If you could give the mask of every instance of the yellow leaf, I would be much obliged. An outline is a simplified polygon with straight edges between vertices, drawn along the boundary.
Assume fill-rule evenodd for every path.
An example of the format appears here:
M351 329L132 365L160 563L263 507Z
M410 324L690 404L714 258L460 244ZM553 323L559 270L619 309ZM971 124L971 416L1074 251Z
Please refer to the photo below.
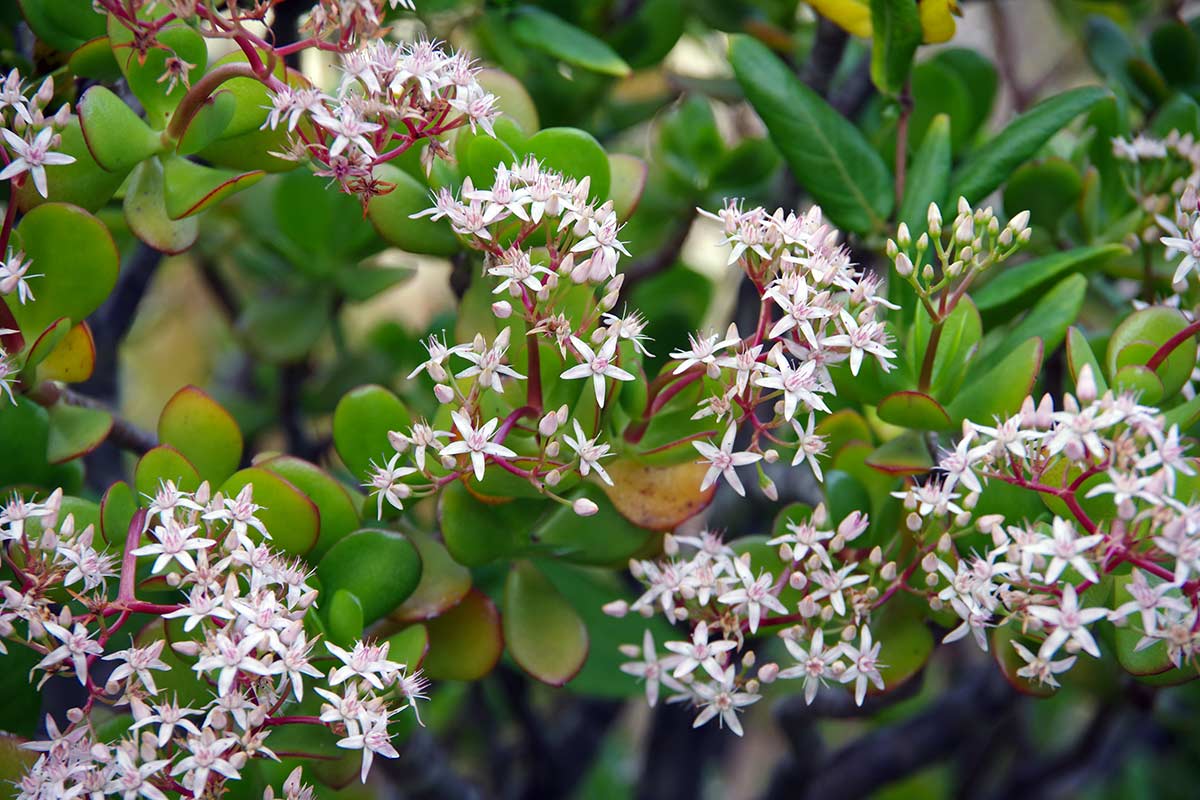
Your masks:
M871 38L873 31L871 13L868 0L807 0L816 12L838 25L852 35L865 38Z
M956 29L955 16L961 16L961 12L958 7L957 0L919 0L919 10L923 33L923 40L925 44L946 42L952 38Z

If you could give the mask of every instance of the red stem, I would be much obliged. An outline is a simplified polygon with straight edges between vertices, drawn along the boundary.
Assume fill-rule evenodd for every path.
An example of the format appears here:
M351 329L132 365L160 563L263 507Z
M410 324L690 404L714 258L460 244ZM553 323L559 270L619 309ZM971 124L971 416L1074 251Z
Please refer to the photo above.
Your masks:
M1181 344L1200 332L1200 319L1190 324L1169 339L1160 346L1146 363L1146 367L1153 371Z

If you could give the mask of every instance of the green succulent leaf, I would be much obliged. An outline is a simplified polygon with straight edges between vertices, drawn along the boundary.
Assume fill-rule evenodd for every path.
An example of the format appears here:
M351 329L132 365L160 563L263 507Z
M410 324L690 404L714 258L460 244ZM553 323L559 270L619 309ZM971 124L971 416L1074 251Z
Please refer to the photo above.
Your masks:
M1025 342L1009 353L991 369L970 382L950 403L947 410L957 426L966 418L984 424L998 417L1004 418L1015 413L1032 389L1042 362L1043 346L1041 339L1034 338Z
M538 570L531 562L521 561L513 565L506 580L502 616L507 649L519 666L536 679L554 686L562 686L577 674L586 660L589 649L587 627L571 605Z
M873 45L871 51L871 77L877 88L885 94L896 95L903 87L908 79L916 51L922 40L922 26L917 4L908 0L870 0L870 7L873 35Z
M349 534L332 546L318 562L317 575L325 592L347 591L358 598L361 603L363 624L368 625L397 609L418 587L422 570L422 562L417 549L408 538L398 532L376 529L362 529Z
M410 414L402 401L388 389L374 384L352 390L341 398L334 412L333 429L334 444L340 457L352 474L361 481L366 480L372 468L371 463L383 464L394 450L389 442L388 432L407 429L411 422Z
M504 644L499 613L491 600L479 590L472 589L458 604L445 613L426 623L429 639L429 648L424 665L425 674L432 680L478 680L492 671L503 652Z
M243 438L239 427L231 415L210 396L196 386L186 386L169 399L161 412L158 423L158 435L161 442L174 448L186 457L203 479L218 486L235 472L242 458Z
M78 111L81 129L89 150L99 165L110 172L125 174L138 163L163 150L161 134L153 130L122 100L105 86L93 86L86 91L79 101Z
M297 487L278 475L261 467L252 467L235 472L219 489L228 498L234 498L248 485L252 485L253 502L261 508L255 514L270 534L273 547L294 555L304 555L310 552L315 545L319 534L320 518L317 506ZM251 528L251 536L256 535Z
M515 40L523 45L543 52L566 63L594 72L615 77L623 77L631 73L629 65L604 41L548 12L535 6L521 5L515 12L510 24L510 30Z

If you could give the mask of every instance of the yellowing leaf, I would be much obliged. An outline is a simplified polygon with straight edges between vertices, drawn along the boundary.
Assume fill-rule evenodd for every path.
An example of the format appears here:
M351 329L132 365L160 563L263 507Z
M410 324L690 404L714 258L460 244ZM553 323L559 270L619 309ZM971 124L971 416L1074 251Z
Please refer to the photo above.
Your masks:
M924 44L947 42L954 36L956 29L956 23L953 17L962 15L956 0L919 0L919 8Z
M809 4L820 14L836 24L852 35L864 38L871 38L873 30L870 7L867 0L809 0ZM922 17L924 20L924 10L922 6Z

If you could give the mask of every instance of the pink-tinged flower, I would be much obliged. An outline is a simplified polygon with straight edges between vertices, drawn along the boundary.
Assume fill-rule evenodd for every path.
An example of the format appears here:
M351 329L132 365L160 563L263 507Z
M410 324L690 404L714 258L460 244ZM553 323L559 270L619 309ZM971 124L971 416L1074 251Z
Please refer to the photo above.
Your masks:
M697 364L708 366L715 364L718 353L728 347L741 341L735 325L730 325L723 340L718 333L712 333L706 336L689 334L690 349L683 351L675 351L670 353L670 357L681 362L674 370L674 374L680 374Z
M397 510L403 509L402 501L412 493L410 487L403 482L404 478L417 472L414 467L396 467L401 454L395 452L382 468L371 461L370 480L363 485L376 495L377 503L377 517L382 519L382 506L385 500Z
M166 640L161 639L143 648L131 647L125 650L118 651L104 657L105 661L122 661L111 673L109 680L118 682L135 675L150 694L155 695L158 691L151 670L169 671L170 667L160 658Z
M28 274L28 270L32 265L32 261L26 260L22 251L14 251L9 247L6 259L0 262L0 295L16 293L18 300L22 305L35 299L28 283L29 278L45 277L40 274Z
M140 796L149 800L167 800L166 795L156 786L149 779L161 771L170 764L170 759L158 759L136 764L131 750L120 746L116 750L116 761L110 777L104 787L105 794L119 795L125 800L134 800Z
M777 677L781 679L803 678L805 702L811 704L820 688L825 685L825 678L836 677L832 667L841 654L841 647L826 648L824 644L824 631L818 627L813 633L810 645L806 650L792 635L783 638L785 646L794 659L798 662L796 666L781 670Z
M889 359L895 358L895 352L887 347L889 336L882 324L873 320L860 323L844 309L839 314L846 333L825 337L824 345L849 348L849 358L852 374L857 375L865 354L874 355L885 373L893 369Z
M846 607L844 593L854 586L869 580L866 574L851 575L858 563L851 563L835 571L816 570L812 575L812 580L819 588L809 596L816 602L828 597L833 610L840 616L846 614Z
M1094 584L1099 580L1092 565L1085 555L1105 538L1101 533L1077 538L1074 526L1066 520L1056 517L1053 521L1052 536L1028 549L1035 554L1049 555L1051 559L1045 574L1045 583L1052 584L1056 582L1067 566L1071 566L1082 576Z
M376 714L368 726L364 728L362 732L338 740L337 746L346 749L362 749L362 764L360 776L362 782L365 783L374 758L376 754L393 759L398 757L399 753L391 743L390 736L387 729L387 718Z
M365 121L359 111L349 104L343 104L338 108L336 117L325 112L323 106L313 114L313 120L322 127L336 136L327 151L330 158L337 156L353 143L361 152L370 158L376 158L375 148L367 136L381 129L382 125Z
M447 346L444 333L441 341L435 335L431 335L427 341L422 343L430 357L407 376L410 381L423 371L428 372L431 378L438 382L443 382L449 377L443 365L450 356L455 354L462 355L471 350L471 344L457 344L453 346Z
M1182 232L1177 236L1160 237L1160 242L1167 248L1167 259L1170 260L1179 255L1184 257L1176 269L1172 281L1174 285L1181 286L1185 283L1188 276L1200 263L1200 217L1198 217L1186 232Z
M494 418L477 428L473 426L470 417L460 411L454 411L451 418L462 439L451 442L441 449L440 456L454 456L462 454L469 454L476 480L482 481L485 473L486 456L506 458L515 458L517 453L491 439L498 426L498 420Z
M327 641L325 645L328 651L342 661L344 665L331 671L328 682L330 686L335 686L354 676L361 678L379 690L383 690L394 681L396 675L404 669L404 664L387 660L390 645L386 642L380 645L368 645L361 640L356 642L352 650L348 651Z
M737 643L733 641L723 640L709 643L708 624L700 621L695 627L691 641L681 641L667 642L664 646L670 651L682 657L673 672L673 677L680 678L693 672L697 667L701 667L715 680L719 681L723 679L724 670L718 660L721 655L737 647Z
M526 377L504 363L512 330L506 326L495 338L491 347L484 348L482 336L477 338L478 344L458 354L463 358L470 361L472 365L456 374L456 378L478 377L479 383L490 388L499 393L503 392L504 388L501 381L501 376L522 380Z
M791 465L796 466L806 459L815 477L819 482L823 482L823 475L817 456L823 456L826 451L827 444L824 437L815 433L815 416L811 411L805 428L798 419L792 419L791 424L797 435L797 448Z
M15 156L5 168L0 171L0 180L8 180L28 171L31 175L35 186L41 197L48 197L48 192L45 166L73 164L76 158L66 154L49 152L54 134L53 130L48 127L41 130L31 143L7 129L0 129L0 133Z
M211 653L198 659L193 668L197 673L218 671L218 693L224 695L230 691L240 671L261 676L273 674L272 670L252 655L256 648L256 639L246 638L236 642L224 633L218 633L213 641Z
M613 485L613 481L600 463L600 459L611 456L609 445L596 443L596 437L591 439L586 438L582 429L577 420L573 420L575 438L564 434L563 439L576 453L580 460L580 473L586 477L593 469L607 485Z
M726 431L719 447L707 442L693 441L693 445L703 458L700 463L706 462L710 465L701 484L701 491L705 491L714 484L718 477L723 476L737 494L745 497L745 489L734 468L754 463L762 459L762 454L749 452L732 452L737 429L736 423L732 423Z
M562 372L560 378L569 379L592 378L597 402L600 407L605 405L606 383L608 378L623 381L633 381L636 377L616 365L617 338L607 338L597 351L593 351L591 347L578 337L572 336L571 341L573 347L582 362Z
M212 729L205 729L199 737L188 737L186 748L190 755L180 760L171 771L171 775L185 775L181 782L197 797L202 796L210 776L215 773L236 781L241 776L231 761L224 757L226 752L237 743L237 739L230 737L217 738Z
M1186 613L1190 610L1190 606L1180 595L1180 587L1172 582L1160 581L1155 585L1151 584L1142 570L1134 569L1132 573L1132 580L1123 587L1132 599L1109 612L1107 617L1114 622L1135 613L1140 614L1143 632L1152 633L1156 631L1160 610L1171 610L1181 614Z
M816 374L816 362L809 359L794 369L781 349L777 349L774 353L776 367L766 366L767 374L757 379L755 383L760 387L782 391L784 395L784 417L790 420L794 417L798 407L802 404L810 410L819 410L829 413L829 408L819 394L822 388Z
M78 622L70 630L53 622L44 622L43 626L47 632L62 644L52 650L36 665L36 669L44 669L70 660L81 685L86 685L88 674L87 660L89 656L98 655L103 652L102 645L91 639L88 629Z
M186 572L195 572L197 565L190 551L206 550L216 544L216 540L191 536L199 530L199 526L181 526L172 519L168 519L165 525L156 526L151 533L157 541L151 544L140 547L132 551L133 556L157 556L151 570L152 574L159 574L173 561L178 563Z
M654 640L650 630L645 630L641 652L642 660L623 663L620 667L621 671L644 680L648 705L653 708L657 703L659 697L660 683L675 691L681 691L683 687L670 676L669 671L678 662L679 656L666 656L660 659L656 652ZM637 649L635 645L623 645L621 650L631 657L637 657Z
M1027 664L1016 671L1017 675L1026 679L1056 688L1060 685L1053 676L1067 671L1075 664L1077 658L1072 656L1059 660L1051 660L1040 653L1034 654L1017 641L1010 642L1018 654Z
M717 598L720 603L737 607L743 607L748 619L750 633L756 633L762 618L764 607L780 614L786 614L787 610L773 592L774 580L770 573L762 572L756 578L743 558L735 558L733 564L741 583L740 587L725 592Z
M194 736L200 736L200 729L186 717L202 713L189 707L179 707L177 698L171 702L155 705L152 712L139 700L132 704L134 711L135 723L131 726L131 730L137 730L146 726L157 726L156 741L159 748L164 747L174 736L177 728Z
M498 219L502 213L506 215L510 214L524 221L529 221L529 215L524 206L529 202L528 191L524 188L512 188L513 176L503 163L496 167L492 189L474 189L463 194L464 199L486 203L483 213L483 217L486 223L490 224ZM513 248L508 255L512 255L513 251L520 252L519 248Z
M881 643L872 641L871 630L865 625L860 628L860 641L857 647L847 643L842 644L842 651L850 661L850 665L841 675L839 679L844 683L855 682L855 703L861 707L869 683L874 685L877 689L884 690L884 683L879 670L883 665L878 660Z
M761 695L737 691L734 687L734 666L730 665L720 681L715 684L699 684L695 686L695 691L701 701L701 711L693 722L693 728L699 727L717 717L719 724L728 728L738 736L743 736L743 731L738 715L739 710L758 701Z
M780 306L784 314L770 330L769 337L774 339L786 334L794 329L799 330L810 345L814 348L818 347L818 341L813 325L814 321L828 318L835 314L832 310L815 302L819 296L810 297L808 285L802 280L798 280L790 293L785 293L780 286L768 294Z
M1095 657L1100 657L1100 651L1094 639L1086 626L1107 616L1108 612L1103 608L1080 608L1075 587L1068 583L1063 590L1059 606L1033 605L1028 610L1031 615L1055 628L1040 647L1038 654L1043 659L1050 659L1068 639L1075 641L1084 651Z

